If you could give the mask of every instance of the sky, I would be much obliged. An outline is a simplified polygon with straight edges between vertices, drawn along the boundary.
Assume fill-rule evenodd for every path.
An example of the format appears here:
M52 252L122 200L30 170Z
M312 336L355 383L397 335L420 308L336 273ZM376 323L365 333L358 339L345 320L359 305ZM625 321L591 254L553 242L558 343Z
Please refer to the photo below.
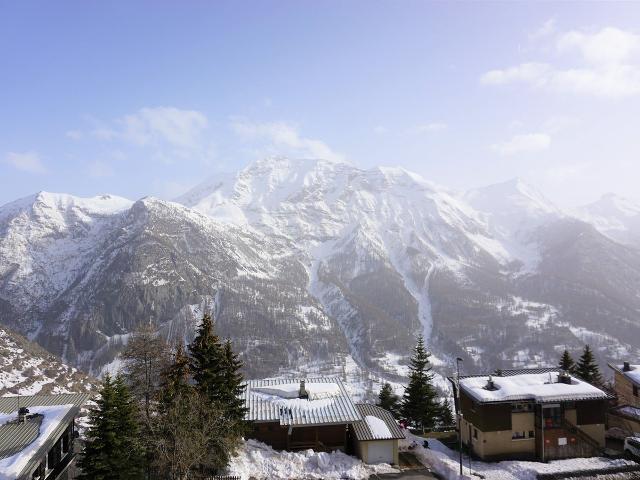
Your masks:
M304 1L58 1L25 1L0 3L0 204L43 190L87 196L109 193L136 199L150 194L171 200L206 178L241 168L257 158L272 155L342 159L361 167L400 166L457 191L522 177L563 207L591 202L611 191L640 202L640 121L640 2L550 2Z

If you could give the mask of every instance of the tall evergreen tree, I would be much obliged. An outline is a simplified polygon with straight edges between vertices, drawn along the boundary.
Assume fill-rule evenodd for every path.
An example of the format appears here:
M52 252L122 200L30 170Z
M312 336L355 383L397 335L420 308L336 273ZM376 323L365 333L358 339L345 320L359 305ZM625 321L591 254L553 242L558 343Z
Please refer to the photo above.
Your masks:
M561 357L559 364L559 368L569 373L574 373L575 369L575 363L572 357L567 349L565 349Z
M397 418L399 414L400 404L400 400L399 396L395 394L390 384L386 382L382 387L379 393L378 398L377 405L387 410L393 414Z
M161 374L162 393L161 398L164 402L169 401L187 389L191 388L190 381L191 370L189 357L187 356L182 343L178 343L174 351L172 362L165 368Z
M437 401L435 389L433 385L433 375L431 372L431 365L429 360L430 354L426 349L424 343L424 337L420 335L410 361L409 370L409 383L405 390L401 406L401 410L402 416L415 426L424 430L433 427L436 422L440 411L440 407Z
M218 402L222 400L224 396L225 384L224 386L225 378L224 373L225 363L224 354L220 339L214 332L213 321L209 314L205 314L199 327L196 336L193 341L189 346L189 350L191 357L190 365L192 373L197 389L213 402Z
M583 380L594 385L602 385L603 381L598 365L595 360L593 353L588 345L585 345L584 350L575 368L575 374Z
M245 389L244 380L241 370L243 363L233 351L231 342L228 338L224 344L222 353L223 359L223 386L222 399L224 407L228 414L229 420L239 427L241 433L243 433L244 418L247 411L244 400L241 396Z
M106 374L100 392L100 397L97 401L97 407L91 410L89 418L90 422L87 439L79 464L82 474L78 477L83 480L140 480L144 478L143 465L143 451L139 443L140 432L138 418L138 411L128 388L120 376L113 382L110 376Z
M446 397L440 405L440 407L437 422L440 426L451 426L455 424L455 420L453 414L453 410L450 401Z

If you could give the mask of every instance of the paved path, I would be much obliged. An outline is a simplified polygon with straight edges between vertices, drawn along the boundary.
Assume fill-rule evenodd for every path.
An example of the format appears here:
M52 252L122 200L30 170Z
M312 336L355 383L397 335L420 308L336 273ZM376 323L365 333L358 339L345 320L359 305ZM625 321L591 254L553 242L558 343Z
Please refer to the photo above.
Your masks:
M415 480L422 480L429 479L436 480L440 478L433 473L426 469L411 469L413 470L408 470L401 473L391 474L383 474L371 477L372 480L377 478L384 479L392 479Z

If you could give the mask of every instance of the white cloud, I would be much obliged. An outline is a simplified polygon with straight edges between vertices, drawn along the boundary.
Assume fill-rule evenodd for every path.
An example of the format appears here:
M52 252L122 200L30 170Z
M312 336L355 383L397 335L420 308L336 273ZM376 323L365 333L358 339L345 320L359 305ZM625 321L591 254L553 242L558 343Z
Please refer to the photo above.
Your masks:
M31 173L39 174L43 174L47 172L47 170L37 153L31 152L17 153L19 152L8 152L5 157L5 162L17 169Z
M126 139L141 146L165 142L176 147L189 149L198 148L201 140L201 136L208 126L208 122L206 116L200 112L192 110L183 110L172 107L157 107L153 108L142 108L138 112L124 116L120 121L123 126L122 136Z
M532 133L528 134L517 134L507 141L494 144L490 147L499 154L503 156L510 156L525 153L537 152L548 149L551 144L551 138L549 135L542 133Z
M344 156L334 151L325 143L320 140L307 138L301 136L296 128L284 122L277 122L255 123L240 119L232 120L231 126L235 133L248 140L254 140L266 142L263 146L268 154L277 154L301 157L306 157L336 161L344 161Z
M70 130L64 133L69 138L73 139L74 140L80 140L83 136L83 132L82 132L78 130Z
M542 38L547 37L555 32L556 28L556 18L551 18L546 21L536 30L529 34L529 38L532 40L538 40Z
M594 33L574 31L559 34L556 41L556 48L559 53L564 54L578 53L578 59L583 64L576 67L556 66L547 62L528 62L502 69L491 70L483 74L480 78L481 83L488 85L503 85L513 83L523 83L539 89L558 92L618 98L640 94L640 65L637 60L637 54L640 50L640 36L633 33L609 27Z
M447 128L447 124L442 122L432 122L415 126L412 130L412 132L418 134L431 133L441 131Z
M95 161L90 163L88 167L88 172L89 176L96 178L101 178L110 177L114 176L114 171L112 167L108 164L102 161Z

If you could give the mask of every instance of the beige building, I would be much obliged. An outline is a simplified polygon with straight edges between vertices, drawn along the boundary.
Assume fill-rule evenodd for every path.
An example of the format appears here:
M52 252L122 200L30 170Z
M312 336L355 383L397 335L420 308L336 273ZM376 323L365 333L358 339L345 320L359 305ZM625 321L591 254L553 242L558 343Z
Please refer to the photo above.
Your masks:
M627 436L640 435L640 365L633 365L625 361L622 365L616 365L608 364L614 373L614 388L619 404L608 412L608 424L609 428L618 428Z
M505 370L494 376L482 375L460 377L459 397L456 401L456 410L460 415L460 433L463 441L475 455L486 460L517 459L535 459L544 461L554 459L600 455L605 443L605 424L608 395L601 390L554 368L541 369ZM457 393L457 379L450 379Z
M398 442L405 436L390 412L378 406L369 404L356 404L356 408L362 416L362 420L351 425L352 433L354 439L356 454L367 464L387 463L395 465L399 464Z

